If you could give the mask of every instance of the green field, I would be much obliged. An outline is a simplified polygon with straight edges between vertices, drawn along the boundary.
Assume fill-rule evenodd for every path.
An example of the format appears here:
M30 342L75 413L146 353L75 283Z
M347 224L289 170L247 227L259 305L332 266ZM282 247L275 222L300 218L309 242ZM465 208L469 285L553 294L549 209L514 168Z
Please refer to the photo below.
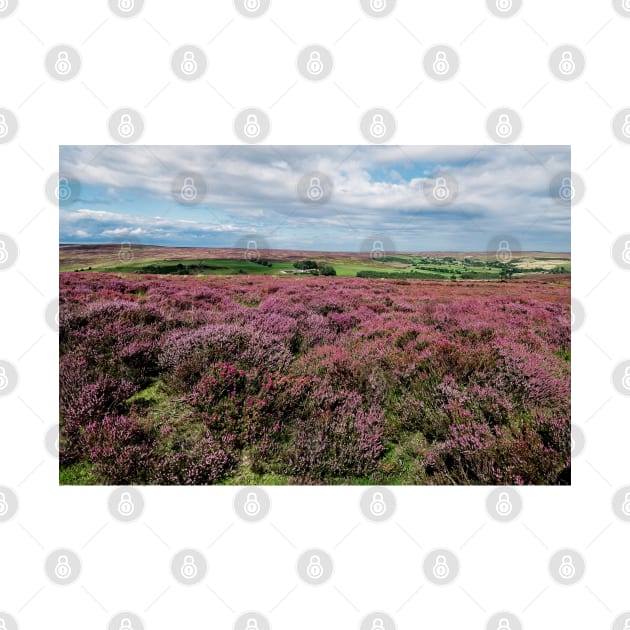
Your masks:
M269 251L267 259L249 260L243 255L225 258L226 251L217 251L218 258L207 257L212 250L199 251L200 258L193 258L194 250L188 250L186 257L172 255L172 250L161 259L158 251L138 248L128 260L122 255L103 259L96 256L82 260L83 267L62 259L60 263L60 271L87 271L132 274L184 275L190 276L250 274L254 275L307 276L311 273L298 274L295 265L306 260L314 261L319 266L330 265L337 276L346 277L409 279L486 280L509 279L531 274L550 273L570 273L570 260L567 255L560 254L556 255L540 252L520 253L507 262L498 261L496 256L477 254L431 255L411 254L395 254L373 259L366 255L358 256L349 254L339 255L322 252L307 252L293 253Z
M220 275L243 274L266 274L271 275L280 273L283 269L294 269L291 262L274 262L271 267L244 260L199 259L201 260L188 260L180 261L176 260L136 261L128 263L122 262L118 265L96 267L93 271L124 273L158 274L175 275Z

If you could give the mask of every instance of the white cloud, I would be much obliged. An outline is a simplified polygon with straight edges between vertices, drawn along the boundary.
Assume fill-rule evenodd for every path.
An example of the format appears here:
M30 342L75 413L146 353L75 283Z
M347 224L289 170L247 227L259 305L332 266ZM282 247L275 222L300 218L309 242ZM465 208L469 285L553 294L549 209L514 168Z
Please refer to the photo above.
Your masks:
M554 176L570 170L569 147L376 147L155 147L117 146L113 147L62 147L62 170L79 176L84 188L94 187L111 202L112 211L87 208L62 213L62 237L74 224L95 237L115 236L117 230L137 231L135 237L164 236L164 228L173 234L236 233L245 227L253 232L257 223L287 222L302 230L342 224L358 229L419 230L456 234L470 224L480 231L532 230L533 225L542 233L546 227L569 244L569 209L557 204L547 192ZM187 170L201 175L208 191L203 206L217 221L194 221L180 208L173 208L174 219L152 216L149 208L172 201L173 179ZM333 180L333 197L325 207L303 204L296 187L303 174L320 170ZM446 208L436 208L423 193L424 184L444 172L456 180L459 192L455 202ZM146 212L131 212L122 200L141 203Z

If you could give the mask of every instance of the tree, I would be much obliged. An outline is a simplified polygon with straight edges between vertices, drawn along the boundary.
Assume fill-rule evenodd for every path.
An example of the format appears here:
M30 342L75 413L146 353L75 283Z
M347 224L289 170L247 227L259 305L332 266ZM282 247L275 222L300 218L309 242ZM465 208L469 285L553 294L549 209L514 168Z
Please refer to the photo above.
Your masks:
M312 269L318 269L318 264L316 261L308 260L298 261L293 263L293 266L297 269L305 270Z
M327 264L322 264L320 265L319 266L319 271L321 275L326 276L336 276L336 270L331 265Z

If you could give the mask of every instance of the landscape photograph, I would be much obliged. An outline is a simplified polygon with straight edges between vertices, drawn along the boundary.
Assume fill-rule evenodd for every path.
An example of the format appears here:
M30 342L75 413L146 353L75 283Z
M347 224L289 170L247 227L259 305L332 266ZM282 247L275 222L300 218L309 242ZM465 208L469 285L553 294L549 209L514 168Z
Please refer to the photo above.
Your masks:
M571 373L571 150L566 146L61 146L57 196L59 200L59 351L60 485L567 485L571 483L570 377Z

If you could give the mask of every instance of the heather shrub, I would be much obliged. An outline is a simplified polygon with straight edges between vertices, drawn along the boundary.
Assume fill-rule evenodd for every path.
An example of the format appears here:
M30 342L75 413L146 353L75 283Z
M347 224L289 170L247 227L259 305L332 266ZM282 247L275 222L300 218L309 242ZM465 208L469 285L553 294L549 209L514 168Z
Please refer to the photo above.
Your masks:
M157 439L157 434L137 418L120 415L108 414L102 420L90 422L86 427L85 436L89 459L95 466L95 472L107 484L149 483L154 480L156 463L153 454Z
M222 478L234 468L237 460L228 441L223 443L215 438L210 432L206 432L199 436L181 434L169 439L167 449L163 448L156 452L154 459L154 470L151 482L160 484L193 485L208 485Z
M206 484L269 472L299 483L337 483L359 479L373 483L498 484L565 484L570 482L570 297L567 279L539 277L504 283L391 280L332 277L279 278L270 276L119 276L97 273L61 273L60 278L60 464L90 463L99 479L108 483Z
M257 370L243 370L228 362L221 362L210 367L208 371L193 388L186 401L195 411L194 417L205 425L213 435L228 438L233 447L240 449L250 448L253 456L261 462L268 461L271 456L277 453L283 438L283 432L290 423L290 419L278 403L278 396L284 386L285 380L279 373L269 373Z
M161 367L166 371L169 382L178 389L185 389L191 386L211 364L224 360L235 361L245 366L264 367L269 370L280 369L288 365L291 359L291 353L278 337L261 330L234 324L213 324L194 330L175 331L166 337L160 359Z
M292 411L293 441L286 454L286 471L302 481L321 481L330 476L346 478L368 474L373 470L383 452L383 414L375 408L365 408L361 396L353 392L337 391L327 382L315 378L313 382L299 381L288 395L288 408Z
M158 339L152 338L138 338L125 345L119 350L118 357L123 367L125 375L139 383L145 383L152 377L159 373L159 366L158 362L161 349Z
M509 430L498 427L493 428L477 422L450 426L448 438L429 448L425 458L425 468L433 483L474 484L570 484L570 425L565 422L552 421L539 417L524 425L516 435L512 435Z
M86 358L76 353L69 353L60 358L60 459L63 464L75 463L85 454L85 441L84 436L85 428L89 423L102 421L106 414L123 410L127 399L139 388L128 380L117 380L111 377L95 374Z

